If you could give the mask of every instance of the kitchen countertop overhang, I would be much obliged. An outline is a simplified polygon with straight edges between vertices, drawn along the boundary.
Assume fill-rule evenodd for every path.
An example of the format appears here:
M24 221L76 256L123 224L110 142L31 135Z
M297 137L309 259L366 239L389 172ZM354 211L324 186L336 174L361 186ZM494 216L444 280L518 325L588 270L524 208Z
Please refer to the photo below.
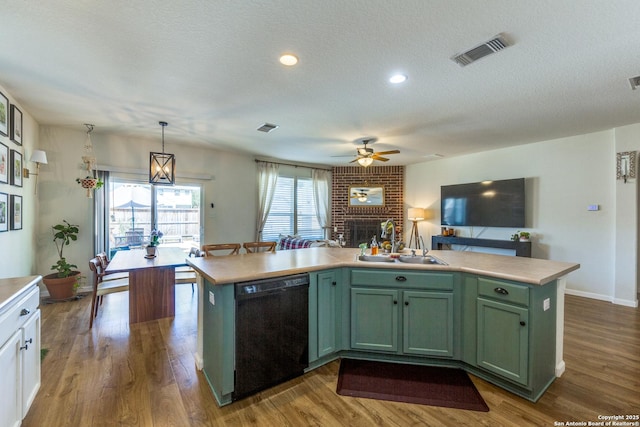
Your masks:
M187 263L201 273L210 283L219 285L341 267L410 270L463 272L503 279L535 285L543 285L580 268L580 264L531 258L489 254L475 252L439 250L430 251L429 254L443 261L449 265L432 265L380 262L369 262L356 260L361 250L348 248L308 248L268 253L260 253L198 258L187 258Z

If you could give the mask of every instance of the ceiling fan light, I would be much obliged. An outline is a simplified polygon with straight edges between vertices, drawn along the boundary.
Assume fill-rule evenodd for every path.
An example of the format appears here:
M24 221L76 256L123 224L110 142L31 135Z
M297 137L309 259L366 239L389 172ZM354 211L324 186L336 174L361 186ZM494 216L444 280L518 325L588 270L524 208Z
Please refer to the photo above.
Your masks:
M370 157L362 157L357 160L357 161L361 166L366 167L370 166L373 162L373 159Z

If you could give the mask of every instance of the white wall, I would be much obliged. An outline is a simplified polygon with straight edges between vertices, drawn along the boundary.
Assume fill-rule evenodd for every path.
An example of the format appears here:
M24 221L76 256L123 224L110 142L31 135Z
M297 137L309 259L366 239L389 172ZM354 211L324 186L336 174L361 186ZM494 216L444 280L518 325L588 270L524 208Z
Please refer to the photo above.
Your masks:
M426 239L440 232L440 185L524 177L526 181L526 230L533 234L532 257L580 263L582 267L568 276L568 292L630 305L636 304L637 229L635 208L621 213L620 206L636 206L636 184L631 182L616 193L621 184L615 181L615 163L616 137L624 137L628 144L624 146L629 150L639 148L640 126L636 126L572 137L406 166L406 207L424 207L432 210L434 218L419 224L421 234ZM507 240L517 229L458 227L459 235ZM590 204L600 204L600 211L586 211ZM626 244L620 245L620 233L624 236ZM620 220L626 224L620 229Z
M35 242L34 238L37 221L38 202L34 192L34 186L35 176L28 179L23 178L23 187L0 183L0 192L10 195L17 195L22 196L23 208L22 229L0 233L0 278L19 277L35 274L35 259L34 254ZM21 146L10 140L9 136L0 136L0 142L8 147L9 151L16 150L23 155L23 166L35 172L35 164L29 162L33 149L38 147L39 126L26 109L17 102L5 88L0 87L0 91L9 99L9 103L17 105L22 113L23 125L23 137Z
M40 148L47 152L50 164L42 166L38 193L41 208L37 221L39 225L37 232L36 271L43 275L50 273L50 267L56 260L55 247L51 239L51 226L65 219L80 226L79 241L65 249L65 255L69 261L78 265L85 275L89 278L88 261L93 255L93 200L86 197L85 191L74 180L85 175L81 158L84 153L85 131L60 127L42 126L40 134ZM256 167L253 157L249 156L203 148L172 145L170 139L170 133L165 133L165 151L176 155L177 184L198 182L203 185L204 242L241 242L254 240L257 199ZM97 127L92 134L93 147L99 165L106 165L142 172L148 170L149 152L161 150L160 129L157 139L149 140L134 139L101 134ZM203 180L180 177L183 173L211 175L213 179ZM140 175L144 179L148 179L148 175Z
M617 180L615 187L616 201L615 264L615 277L613 297L614 302L627 305L629 300L637 294L635 285L638 279L638 187L637 178L626 183L622 180ZM640 124L636 124L615 129L615 152L637 151L640 144ZM636 175L638 172L638 165L636 165Z

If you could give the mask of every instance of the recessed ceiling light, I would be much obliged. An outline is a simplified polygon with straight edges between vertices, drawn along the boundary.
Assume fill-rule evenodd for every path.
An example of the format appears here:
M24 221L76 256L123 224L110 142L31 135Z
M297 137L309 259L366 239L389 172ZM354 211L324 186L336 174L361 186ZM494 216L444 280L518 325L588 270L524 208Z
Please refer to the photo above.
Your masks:
M298 59L295 55L291 54L283 54L280 58L279 60L283 65L290 66L296 65L298 63Z
M402 83L406 81L408 77L406 75L402 74L396 74L392 76L391 76L389 80L392 83L397 84Z

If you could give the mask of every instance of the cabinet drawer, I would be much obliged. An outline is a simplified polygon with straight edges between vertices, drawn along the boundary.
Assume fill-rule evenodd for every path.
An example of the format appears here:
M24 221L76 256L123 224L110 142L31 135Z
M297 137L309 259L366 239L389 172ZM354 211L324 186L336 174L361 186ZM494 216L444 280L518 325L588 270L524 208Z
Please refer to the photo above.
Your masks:
M351 273L351 285L382 286L387 288L396 286L408 289L414 288L425 289L448 290L453 290L454 277L453 273L444 273L422 272L399 270L384 270L354 269Z
M525 306L529 306L529 287L525 285L518 285L498 280L483 278L478 278L478 295L496 300L508 302Z
M21 298L7 308L0 316L0 348L15 331L19 329L30 316L38 310L39 302L39 288L36 285Z

